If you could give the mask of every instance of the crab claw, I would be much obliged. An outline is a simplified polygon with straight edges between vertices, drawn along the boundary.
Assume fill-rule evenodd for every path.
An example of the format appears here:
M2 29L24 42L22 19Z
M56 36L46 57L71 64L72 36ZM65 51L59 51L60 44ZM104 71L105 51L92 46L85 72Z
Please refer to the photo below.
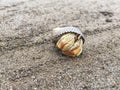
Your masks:
M53 36L57 39L58 39L56 43L56 47L61 50L63 54L70 56L74 56L72 57L78 56L82 53L83 47L84 42L85 40L83 36L83 35L79 29L72 27L66 27L62 28L55 28L53 31Z

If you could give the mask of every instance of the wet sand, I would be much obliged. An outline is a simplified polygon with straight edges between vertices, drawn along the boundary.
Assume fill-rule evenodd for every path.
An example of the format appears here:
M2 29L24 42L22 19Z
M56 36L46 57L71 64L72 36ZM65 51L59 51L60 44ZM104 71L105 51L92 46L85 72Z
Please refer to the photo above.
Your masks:
M120 88L120 0L0 0L0 86L1 90L119 90ZM80 28L85 36L86 43L85 41L83 53L81 56L73 58L62 55L55 47L55 46L51 39L52 38L51 33L53 28L60 26L74 26Z

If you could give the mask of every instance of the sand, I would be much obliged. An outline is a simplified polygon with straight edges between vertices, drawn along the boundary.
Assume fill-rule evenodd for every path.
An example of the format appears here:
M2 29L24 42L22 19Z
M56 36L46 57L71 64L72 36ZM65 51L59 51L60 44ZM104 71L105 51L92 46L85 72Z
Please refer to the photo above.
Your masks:
M0 90L120 90L120 0L0 0ZM80 29L83 33L85 37L85 42L83 52L83 54L78 57L73 58L62 55L60 51L55 48L55 44L52 41L52 37L51 33L53 28L61 27L64 26L74 26Z

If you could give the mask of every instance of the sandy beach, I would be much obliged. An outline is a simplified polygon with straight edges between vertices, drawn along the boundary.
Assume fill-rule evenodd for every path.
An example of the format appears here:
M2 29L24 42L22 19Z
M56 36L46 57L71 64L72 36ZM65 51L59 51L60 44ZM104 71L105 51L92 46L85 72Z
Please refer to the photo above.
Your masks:
M0 90L120 90L120 0L0 0ZM83 52L80 56L73 58L63 55L56 48L52 40L52 35L51 35L53 28L60 27L64 26L74 26L80 29L83 33L85 37L85 42Z

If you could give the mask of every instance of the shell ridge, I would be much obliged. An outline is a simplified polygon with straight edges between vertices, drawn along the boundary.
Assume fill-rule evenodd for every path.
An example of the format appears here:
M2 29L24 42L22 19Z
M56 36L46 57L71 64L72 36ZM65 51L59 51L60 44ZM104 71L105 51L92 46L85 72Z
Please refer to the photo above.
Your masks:
M57 37L63 34L68 32L72 32L80 35L83 40L83 44L85 41L84 36L80 30L81 29L79 29L75 27L61 27L63 28L58 28L54 30L55 34L55 37Z

